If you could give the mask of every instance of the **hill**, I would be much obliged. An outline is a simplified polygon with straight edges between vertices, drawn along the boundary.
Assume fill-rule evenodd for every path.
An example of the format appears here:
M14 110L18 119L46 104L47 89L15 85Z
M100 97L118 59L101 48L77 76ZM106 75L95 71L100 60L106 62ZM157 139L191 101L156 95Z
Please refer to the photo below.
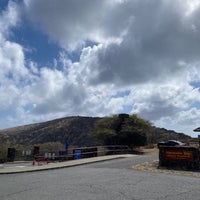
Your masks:
M77 145L81 146L90 145L95 145L98 143L95 139L88 136L88 135L93 129L94 123L100 118L86 117L67 117L65 118L57 119L50 121L22 126L6 129L0 131L0 143L7 143L27 145L39 144L51 142L59 142L63 143L63 144L67 142L71 145Z
M90 133L94 130L94 126L96 122L103 118L93 117L83 117L77 116L79 117L69 117L57 119L50 121L22 126L5 129L0 131L0 144L10 143L13 144L30 145L47 143L52 142L69 143L69 145L87 146L100 145L101 143L95 139L90 136ZM182 141L187 142L190 137L182 133L177 133L174 131L168 130L161 128L159 128L152 126L148 133L146 135L148 144L166 140L171 139L181 140Z

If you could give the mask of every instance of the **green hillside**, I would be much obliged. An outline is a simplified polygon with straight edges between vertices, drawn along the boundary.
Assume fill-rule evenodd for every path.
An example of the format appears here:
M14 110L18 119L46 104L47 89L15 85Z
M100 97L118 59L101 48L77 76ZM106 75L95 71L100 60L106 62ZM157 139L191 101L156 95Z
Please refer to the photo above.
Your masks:
M0 144L5 144L7 143L15 145L15 144L28 145L41 144L53 142L57 142L64 143L68 142L70 144L68 145L87 146L99 145L103 144L103 140L98 140L92 136L96 130L97 125L101 119L101 121L105 121L108 117L101 118L95 117L68 117L45 122L16 127L5 129L0 131ZM149 126L144 129L137 124L137 120L132 124L130 120L123 124L123 129L126 133L128 129L130 133L132 131L138 131L146 137L147 144L154 143L170 139L175 139L187 142L190 137L182 133L177 133L174 131L170 131L162 128L158 128L153 126L148 122ZM146 121L136 116L141 122L141 120ZM112 116L111 119L115 117L117 116ZM106 122L109 123L109 121Z

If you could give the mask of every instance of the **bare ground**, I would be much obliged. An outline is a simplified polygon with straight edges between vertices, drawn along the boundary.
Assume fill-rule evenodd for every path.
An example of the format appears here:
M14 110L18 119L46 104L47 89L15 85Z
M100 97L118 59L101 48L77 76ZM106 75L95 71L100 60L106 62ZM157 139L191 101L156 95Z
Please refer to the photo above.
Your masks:
M159 162L158 160L154 160L154 161L142 163L143 164L139 164L132 166L132 169L142 171L157 173L171 174L181 176L189 176L197 178L200 178L200 171L189 171L178 169L168 169L164 167L159 167ZM148 154L158 154L158 149L156 148L141 148L143 149L138 149L141 153Z

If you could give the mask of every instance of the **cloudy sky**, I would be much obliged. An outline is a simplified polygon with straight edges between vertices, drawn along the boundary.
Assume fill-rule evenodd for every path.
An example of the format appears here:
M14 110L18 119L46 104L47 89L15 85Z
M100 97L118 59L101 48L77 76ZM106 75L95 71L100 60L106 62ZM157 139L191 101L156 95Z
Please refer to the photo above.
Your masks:
M198 136L192 130L200 125L200 15L200 0L194 0L54 0L0 0L0 129L49 120L67 116L108 116L119 113L135 113L157 126L185 133L194 137Z

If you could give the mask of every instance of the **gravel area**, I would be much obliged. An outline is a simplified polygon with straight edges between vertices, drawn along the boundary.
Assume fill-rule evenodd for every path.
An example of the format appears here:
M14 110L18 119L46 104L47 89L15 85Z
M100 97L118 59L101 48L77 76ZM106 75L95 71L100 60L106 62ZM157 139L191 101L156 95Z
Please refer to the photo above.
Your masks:
M161 173L168 174L172 174L180 176L188 176L198 178L200 178L200 171L188 171L182 170L168 169L163 167L159 167L158 162L159 161L153 161L151 162L147 162L140 164L139 164L132 166L132 169L142 171L150 172Z

